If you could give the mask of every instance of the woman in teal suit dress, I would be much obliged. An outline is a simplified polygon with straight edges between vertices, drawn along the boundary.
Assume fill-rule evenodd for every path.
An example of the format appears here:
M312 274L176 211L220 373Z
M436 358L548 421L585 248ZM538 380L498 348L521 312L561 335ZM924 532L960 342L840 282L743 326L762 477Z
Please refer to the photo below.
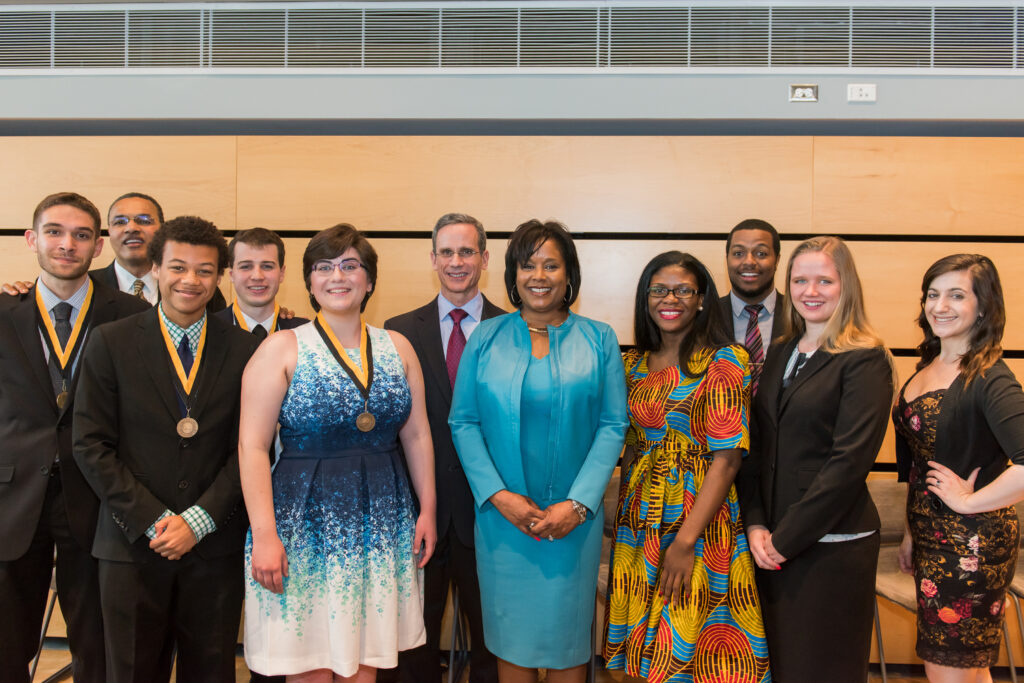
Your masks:
M511 302L521 311L481 322L461 357L450 418L454 441L477 505L476 549L486 645L498 658L501 683L536 681L537 668L547 668L550 683L582 682L592 649L591 634L602 531L602 496L622 449L627 421L624 372L616 336L608 325L575 315L569 309L579 291L580 267L572 239L560 223L532 221L520 225L510 238L506 254L505 282Z

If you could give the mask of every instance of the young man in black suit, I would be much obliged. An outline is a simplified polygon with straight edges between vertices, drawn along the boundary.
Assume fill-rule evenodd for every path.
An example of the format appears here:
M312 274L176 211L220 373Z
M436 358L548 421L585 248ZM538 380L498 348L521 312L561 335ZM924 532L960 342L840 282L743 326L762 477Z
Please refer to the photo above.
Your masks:
M180 217L164 223L148 245L161 297L159 304L143 314L96 329L86 346L74 419L74 456L101 502L93 553L99 560L100 595L107 637L108 681L167 681L168 643L176 643L178 680L234 681L235 649L243 592L242 553L247 520L241 497L237 452L241 372L258 343L254 337L207 314L206 308L227 263L227 243L213 224L197 217Z
M83 196L66 192L47 196L34 210L32 228L25 233L29 248L35 252L41 269L37 282L24 295L0 295L0 440L5 444L0 453L0 612L0 681L28 682L29 664L36 652L54 563L54 547L57 552L57 593L66 623L75 681L105 681L103 627L98 595L97 565L91 554L99 501L85 482L72 456L70 427L82 344L98 325L145 310L146 304L88 278L89 264L102 247L99 211Z
M775 289L775 277L780 255L780 237L773 225L760 219L747 219L736 225L731 231L727 240L727 269L731 286L730 292L718 300L724 315L730 321L735 341L746 346L750 354L752 381L752 389L756 391L758 379L770 343L782 333L781 317L775 315L783 303L783 295Z
M437 489L437 545L433 556L425 568L424 613L427 635L427 645L399 654L400 678L406 682L437 683L440 677L440 646L441 624L447 601L449 583L454 582L458 589L460 608L467 617L472 645L470 682L497 681L496 659L485 649L474 547L474 502L468 483L455 450L447 420L451 405L453 384L460 354L479 321L506 313L486 299L479 290L479 280L488 263L485 232L479 220L464 214L447 214L439 219L433 230L431 262L440 282L440 294L425 306L386 321L385 328L401 332L413 346L424 372L428 418L435 452L435 477Z
M277 304L276 297L285 276L285 247L282 239L275 232L259 227L238 232L228 245L229 274L235 293L234 304L214 315L225 321L251 332L261 340L280 329L291 329L310 321L301 317L285 317L290 313Z
M129 192L115 199L108 210L107 219L109 240L116 257L108 266L91 271L93 278L114 289L136 296L152 305L157 303L159 295L148 252L148 245L164 220L162 207L152 196L138 192ZM227 305L223 295L218 288L208 304L208 310L215 312L223 310ZM17 282L12 284L3 285L3 291L9 294L26 293L31 283L27 282Z

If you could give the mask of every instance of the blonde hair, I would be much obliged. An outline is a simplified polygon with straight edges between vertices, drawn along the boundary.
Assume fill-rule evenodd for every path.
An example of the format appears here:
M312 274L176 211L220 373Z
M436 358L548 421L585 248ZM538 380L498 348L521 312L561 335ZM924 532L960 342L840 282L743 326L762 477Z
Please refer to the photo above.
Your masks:
M800 255L813 252L823 253L831 259L839 275L840 289L839 300L818 343L821 349L834 353L858 349L884 347L884 343L867 319L860 280L856 270L852 254L843 240L832 236L818 236L806 240L797 246L790 257L787 267L785 288L786 304L782 311L785 333L781 336L786 340L802 336L806 330L805 320L794 309L791 292L791 277L793 264Z

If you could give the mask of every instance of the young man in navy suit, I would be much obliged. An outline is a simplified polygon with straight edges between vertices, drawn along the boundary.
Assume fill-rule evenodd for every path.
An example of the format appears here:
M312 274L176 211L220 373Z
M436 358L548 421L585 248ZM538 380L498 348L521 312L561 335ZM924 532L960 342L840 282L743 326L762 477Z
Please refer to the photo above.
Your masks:
M99 210L84 197L64 191L44 198L34 211L32 228L25 233L29 248L36 253L41 273L25 294L0 296L0 440L5 444L0 454L0 613L0 681L29 682L29 664L37 649L56 551L57 593L65 620L75 682L105 682L103 625L98 594L97 564L90 554L96 525L98 502L72 458L71 422L83 344L99 325L145 310L148 305L88 277L89 266L102 247Z
M177 680L235 681L235 650L243 593L243 545L248 524L241 496L237 449L241 375L258 342L250 335L206 313L227 262L227 243L211 222L187 216L165 222L149 244L149 254L160 293L160 302L145 313L96 329L85 350L73 424L74 458L101 501L93 552L99 563L100 600L106 629L107 679L113 683L168 680L170 643L177 647Z
M437 221L432 234L431 262L440 283L440 294L425 306L387 320L384 327L403 333L415 349L424 373L428 418L435 451L435 478L437 489L437 545L433 556L425 568L424 613L427 635L427 645L399 654L399 671L403 683L437 683L440 677L440 646L441 624L447 601L449 583L453 581L458 589L460 608L468 620L472 647L470 671L470 683L497 681L496 658L485 648L474 546L475 509L471 492L453 444L447 420L451 405L453 384L461 350L480 321L507 312L488 301L479 290L479 280L488 263L485 232L481 223L470 215L445 214Z
M225 321L251 332L261 340L281 329L290 329L310 321L304 317L291 317L291 312L277 305L276 297L285 276L285 247L282 239L275 232L259 227L238 232L228 245L229 274L235 293L235 300L233 304L216 315Z

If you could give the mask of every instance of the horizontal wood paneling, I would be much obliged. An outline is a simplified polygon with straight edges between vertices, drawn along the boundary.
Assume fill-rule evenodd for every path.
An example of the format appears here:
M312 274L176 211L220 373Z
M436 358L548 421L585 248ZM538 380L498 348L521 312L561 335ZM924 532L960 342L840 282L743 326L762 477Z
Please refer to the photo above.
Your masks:
M558 218L577 230L697 232L727 230L741 219L759 215L790 231L805 232L810 229L812 138L762 137L279 137L240 137L238 143L238 224L285 228L322 228L344 220L364 229L429 229L438 216L451 211L471 212L491 230L509 230L530 217Z
M818 137L814 143L814 168L813 217L814 231L820 233L880 233L1021 235L1024 224L1024 204L1020 190L1024 182L1024 138L968 138ZM776 226L788 231L790 227Z
M160 202L167 216L186 214L200 215L213 221L221 228L233 228L235 224L235 136L183 137L115 137L0 137L0 228L30 228L32 212L39 201L48 194L60 191L75 191L88 197L104 214L114 198L130 191L137 191L152 195Z

